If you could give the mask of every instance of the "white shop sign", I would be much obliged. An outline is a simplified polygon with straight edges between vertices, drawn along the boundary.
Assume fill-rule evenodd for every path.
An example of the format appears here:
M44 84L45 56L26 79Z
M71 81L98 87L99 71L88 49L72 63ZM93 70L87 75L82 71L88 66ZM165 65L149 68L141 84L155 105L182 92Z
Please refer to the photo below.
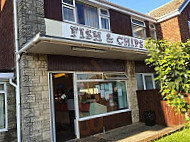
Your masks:
M131 48L144 49L144 46L145 40L128 36L125 36L104 31L94 29L85 27L86 26L80 26L72 24L66 23L62 23L62 36L66 38L79 40L84 41L97 43L101 44L107 44L111 45L124 47L127 48Z

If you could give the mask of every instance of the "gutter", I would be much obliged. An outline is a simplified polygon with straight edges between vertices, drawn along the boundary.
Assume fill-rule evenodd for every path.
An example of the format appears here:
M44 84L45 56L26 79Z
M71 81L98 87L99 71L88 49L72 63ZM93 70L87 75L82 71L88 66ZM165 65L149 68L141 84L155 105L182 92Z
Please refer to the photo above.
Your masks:
M21 142L21 126L20 122L21 124L20 109L20 79L19 64L20 54L16 54L17 53L19 49L18 42L18 26L17 19L18 21L17 16L17 0L13 0L14 17L14 30L15 40L14 38L15 42L15 52L16 60L15 59L16 65L16 85L15 82L14 84L12 79L9 80L10 84L16 88L16 110L17 116L16 114L17 120L17 142Z
M120 46L109 45L105 44L101 44L89 42L75 40L71 40L71 39L57 37L53 36L45 35L38 33L35 37L26 44L23 47L23 48L18 51L17 54L27 53L30 49L40 42L44 42L55 43L66 44L71 46L75 46L77 43L77 46L86 47L100 47L102 49L110 50L114 49L116 51L122 51L126 52L126 50L127 48ZM145 49L128 48L127 52L135 52L141 54L147 54L147 50Z

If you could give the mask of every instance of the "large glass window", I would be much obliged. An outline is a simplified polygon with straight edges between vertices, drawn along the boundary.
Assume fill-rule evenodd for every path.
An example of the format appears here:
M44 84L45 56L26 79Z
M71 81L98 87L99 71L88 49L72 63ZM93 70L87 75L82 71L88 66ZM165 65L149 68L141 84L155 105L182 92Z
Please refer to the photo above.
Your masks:
M93 79L91 80L83 80L77 81L77 86L79 106L79 112L80 118L101 114L105 114L106 113L124 109L128 109L128 104L126 87L126 83L124 80L118 81L110 81L112 80L107 81L103 79L98 81L94 81Z
M156 89L154 78L154 74L136 74L137 88L137 90L147 90Z
M132 19L132 24L133 36L139 38L145 39L146 37L146 28L144 22L134 19Z
M6 110L7 112L6 107L6 86L5 85L7 84L3 83L0 83L0 131L6 130L7 128L7 121L6 118L7 120Z
M150 34L151 38L156 39L156 29L154 24L150 24L149 28L150 30Z

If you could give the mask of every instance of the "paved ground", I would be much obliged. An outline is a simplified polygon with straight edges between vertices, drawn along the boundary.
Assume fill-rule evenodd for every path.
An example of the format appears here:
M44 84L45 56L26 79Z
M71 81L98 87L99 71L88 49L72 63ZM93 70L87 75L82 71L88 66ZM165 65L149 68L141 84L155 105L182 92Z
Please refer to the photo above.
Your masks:
M73 140L69 142L115 142L113 141L122 142L147 142L154 139L158 138L171 133L181 128L183 126L167 127L157 125L150 127L151 126L147 126L143 123L136 123L131 125L130 125L115 129L105 133L106 134L100 134L82 139L78 140Z

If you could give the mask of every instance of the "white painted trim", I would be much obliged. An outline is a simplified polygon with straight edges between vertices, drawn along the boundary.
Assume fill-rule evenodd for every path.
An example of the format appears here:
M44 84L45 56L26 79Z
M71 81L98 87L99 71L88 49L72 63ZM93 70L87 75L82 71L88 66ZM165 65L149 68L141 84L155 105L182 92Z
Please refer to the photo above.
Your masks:
M131 16L139 18L145 20L152 22L154 22L155 24L156 21L157 20L152 17L142 14L138 12L136 12L132 10L119 6L114 4L115 6L108 4L102 1L92 0L88 0L88 1L96 4L106 8L109 9L113 9L120 12L131 15Z
M157 24L158 23L159 23L174 17L180 15L181 13L177 10L175 11L174 11L163 16L158 18Z
M14 73L0 73L0 79L7 79L14 78Z
M120 113L131 111L130 109L123 109L125 110L120 110L106 113L102 114L95 115L82 118L79 119L79 121L84 121L92 119L101 117L108 116Z
M185 3L182 8L181 6L179 10L180 13L185 9L188 4L189 4L190 0L186 1L188 2L185 2Z

